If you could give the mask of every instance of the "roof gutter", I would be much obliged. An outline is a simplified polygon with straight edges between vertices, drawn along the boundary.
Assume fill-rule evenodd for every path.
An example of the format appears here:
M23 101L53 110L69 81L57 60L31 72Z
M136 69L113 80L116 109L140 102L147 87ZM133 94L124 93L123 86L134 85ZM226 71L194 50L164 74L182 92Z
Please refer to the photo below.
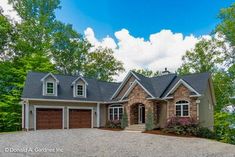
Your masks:
M58 102L68 102L83 103L99 103L106 104L117 103L121 103L126 102L129 100L117 101L107 101L109 102L105 101L91 101L75 100L70 100L62 99L64 100L54 99L46 99L30 98L21 98L23 102L24 100L31 101L49 101L53 102L51 101Z

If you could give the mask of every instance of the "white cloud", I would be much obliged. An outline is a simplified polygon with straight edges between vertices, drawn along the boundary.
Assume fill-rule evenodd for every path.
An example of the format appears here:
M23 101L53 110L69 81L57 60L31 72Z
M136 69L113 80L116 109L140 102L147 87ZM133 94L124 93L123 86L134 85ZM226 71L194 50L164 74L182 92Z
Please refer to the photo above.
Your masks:
M20 21L20 18L17 13L13 8L12 5L8 4L8 0L0 0L0 6L3 10L4 12L2 13L6 16L8 16L12 19L16 21Z
M117 40L116 44L114 40L110 37L106 37L100 41L96 38L94 32L91 27L85 30L85 36L89 42L96 47L99 46L111 48L114 50L114 54L116 58L122 61L126 70L126 72L132 69L144 68L148 68L154 71L158 70L163 71L166 66L170 71L174 72L182 63L181 59L185 52L185 51L193 48L200 38L198 38L192 35L184 37L182 33L174 33L170 30L161 30L160 32L156 33L150 35L147 41L143 38L137 37L132 36L127 29L123 29L114 33ZM125 75L124 73L115 78L118 80L122 80ZM207 38L209 36L202 36Z
M116 49L117 46L115 42L112 38L108 37L108 36L103 39L101 40L103 41L98 41L95 36L94 31L92 30L93 29L88 27L84 32L86 38L94 47L95 48L100 47L100 46L104 48L107 48Z

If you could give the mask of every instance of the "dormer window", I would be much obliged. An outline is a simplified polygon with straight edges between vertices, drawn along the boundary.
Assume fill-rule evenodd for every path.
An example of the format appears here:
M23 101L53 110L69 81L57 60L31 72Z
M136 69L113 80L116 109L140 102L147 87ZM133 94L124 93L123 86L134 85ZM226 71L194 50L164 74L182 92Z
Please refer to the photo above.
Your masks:
M54 94L54 83L52 82L48 82L47 81L46 86L47 90L46 88L47 94Z
M58 95L58 91L56 90L58 90L59 80L55 77L56 76L50 73L48 73L48 74L44 76L41 80L42 84L42 95L45 96L56 96Z
M88 84L87 82L83 77L79 76L78 78L73 81L71 85L72 85L73 91L73 96L76 97L81 97L86 98L87 94L87 88Z
M77 87L77 96L84 96L84 85L80 84L78 84Z

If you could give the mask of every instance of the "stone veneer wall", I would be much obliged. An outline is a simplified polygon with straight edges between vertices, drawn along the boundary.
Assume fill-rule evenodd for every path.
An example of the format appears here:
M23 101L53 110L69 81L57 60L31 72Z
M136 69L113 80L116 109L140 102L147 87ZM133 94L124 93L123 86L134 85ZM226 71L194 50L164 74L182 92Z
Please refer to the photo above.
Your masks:
M175 115L175 104L177 101L184 100L189 102L190 103L189 105L190 107L189 116L194 119L197 120L198 116L197 118L197 107L196 100L197 98L190 97L190 90L183 85L180 85L177 89L173 94L173 99L170 99L168 105L168 118L176 116Z
M144 105L145 107L145 122L147 119L147 113L149 109L153 111L154 102L145 98L149 97L147 93L138 85L136 85L129 95L128 100L129 98L129 101L125 103L124 104L128 117L128 125L130 125L134 124L136 116L135 114L131 114L134 112L131 112L132 105L134 105L139 104L139 103Z

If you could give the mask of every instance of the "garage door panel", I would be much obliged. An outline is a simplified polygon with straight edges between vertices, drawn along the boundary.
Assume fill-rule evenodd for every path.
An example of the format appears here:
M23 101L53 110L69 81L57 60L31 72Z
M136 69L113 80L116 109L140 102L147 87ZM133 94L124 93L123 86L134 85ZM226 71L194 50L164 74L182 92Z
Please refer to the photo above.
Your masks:
M91 110L83 109L70 109L69 112L69 128L91 128Z
M61 109L44 109L38 108L36 112L37 112L37 115L36 120L37 118L36 124L36 128L39 129L62 129L63 110Z

